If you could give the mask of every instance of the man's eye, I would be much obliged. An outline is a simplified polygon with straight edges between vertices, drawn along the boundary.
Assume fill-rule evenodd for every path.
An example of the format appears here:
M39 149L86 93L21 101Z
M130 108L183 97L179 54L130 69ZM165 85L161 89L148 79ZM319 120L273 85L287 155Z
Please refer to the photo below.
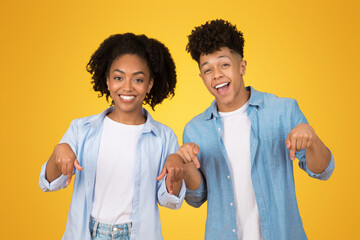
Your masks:
M204 69L204 74L211 72L210 71L210 69L206 69L205 71Z
M226 67L231 65L227 63L225 63L221 65L223 66L221 67Z

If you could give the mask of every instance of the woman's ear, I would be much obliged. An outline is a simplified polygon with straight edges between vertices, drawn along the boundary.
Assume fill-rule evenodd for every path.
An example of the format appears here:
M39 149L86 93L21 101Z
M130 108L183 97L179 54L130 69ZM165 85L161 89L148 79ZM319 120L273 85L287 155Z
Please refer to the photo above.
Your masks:
M147 93L151 93L150 92L153 86L154 81L152 77L149 82L148 89L147 88Z

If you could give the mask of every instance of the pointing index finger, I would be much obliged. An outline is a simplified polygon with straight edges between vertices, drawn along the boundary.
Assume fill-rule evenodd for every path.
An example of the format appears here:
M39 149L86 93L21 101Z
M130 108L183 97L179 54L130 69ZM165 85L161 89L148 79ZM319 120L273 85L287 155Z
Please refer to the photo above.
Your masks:
M296 144L296 138L294 138L289 141L291 141L290 154L290 158L293 162L295 160Z
M67 187L70 183L72 178L73 172L73 166L69 164L68 164L66 168L67 170L67 176L66 185Z
M166 178L166 183L168 190L168 192L171 194L169 195L173 195L173 190L174 174L174 169L170 169L168 172L168 174Z
M193 162L196 168L200 168L200 164L198 159L196 155L193 159Z

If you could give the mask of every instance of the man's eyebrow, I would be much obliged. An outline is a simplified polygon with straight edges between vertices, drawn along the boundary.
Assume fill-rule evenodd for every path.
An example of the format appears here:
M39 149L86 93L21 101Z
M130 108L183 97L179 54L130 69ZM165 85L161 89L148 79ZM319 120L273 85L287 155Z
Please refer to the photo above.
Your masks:
M208 64L208 62L204 62L200 67L200 70L204 65Z
M230 57L225 55L220 55L222 56L217 57L218 59L222 58L226 58L230 59ZM204 65L208 64L208 62L204 62L200 67L200 70Z
M218 59L221 58L229 58L230 60L230 57L226 55L222 55L218 57Z

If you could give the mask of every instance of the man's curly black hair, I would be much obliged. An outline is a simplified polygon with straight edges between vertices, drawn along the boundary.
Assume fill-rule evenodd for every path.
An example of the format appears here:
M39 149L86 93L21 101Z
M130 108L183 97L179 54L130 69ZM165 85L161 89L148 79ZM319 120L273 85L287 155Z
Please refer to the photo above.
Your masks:
M87 65L87 70L92 76L93 90L100 92L99 97L106 96L107 102L109 99L110 93L107 86L107 78L109 74L110 68L114 60L125 54L134 54L145 60L150 71L150 77L154 80L152 89L146 96L144 100L145 104L149 104L153 110L156 105L161 103L165 98L174 96L174 90L177 83L175 65L167 47L155 39L149 38L144 35L136 35L131 33L113 35L103 41L97 50L92 55Z
M200 56L203 54L208 54L218 50L222 47L227 47L232 50L241 55L242 59L244 57L243 52L244 42L243 33L237 30L236 25L233 25L227 21L220 19L209 21L204 24L200 26L195 28L188 37L189 42L186 47L187 52L191 54L192 58L199 63Z

